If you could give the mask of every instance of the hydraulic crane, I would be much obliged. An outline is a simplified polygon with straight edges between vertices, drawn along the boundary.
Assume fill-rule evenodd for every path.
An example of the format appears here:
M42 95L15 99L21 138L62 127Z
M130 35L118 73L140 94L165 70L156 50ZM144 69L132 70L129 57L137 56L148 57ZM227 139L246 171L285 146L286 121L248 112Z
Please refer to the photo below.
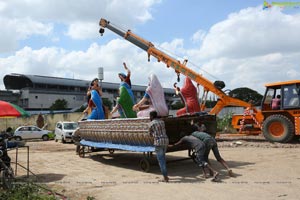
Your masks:
M148 61L150 61L150 55L156 58L158 62L162 62L166 64L167 68L173 68L178 76L179 79L179 74L183 74L203 87L204 92L200 107L201 111L204 111L207 94L211 92L218 96L218 100L216 104L209 112L209 114L216 115L226 106L236 106L246 108L244 115L233 115L232 120L232 124L235 129L240 130L246 125L244 124L251 125L248 134L260 132L262 131L266 139L277 142L287 142L291 140L294 135L300 135L300 80L295 80L266 84L265 94L262 101L261 110L256 109L252 104L229 96L220 87L196 72L186 66L187 60L181 62L167 54L156 48L152 43L133 33L130 30L124 31L118 28L105 19L102 18L99 23L101 27L99 31L102 36L104 32L104 27L115 33L147 52L148 56ZM281 95L283 102L281 102L279 109L274 110L271 106L273 100L277 95Z
M139 47L148 53L148 61L150 61L150 55L156 58L158 62L164 62L168 68L170 67L174 69L177 75L182 74L190 78L197 83L202 86L205 94L211 92L218 96L218 101L216 105L210 110L209 114L217 114L226 106L233 106L250 107L255 110L251 104L246 102L229 96L225 93L213 83L204 77L200 74L194 71L186 66L187 60L181 63L180 61L175 59L169 55L156 48L152 43L144 39L133 33L129 30L125 32L113 25L107 20L102 18L99 23L102 28L99 30L100 34L105 33L103 28L107 28L135 45ZM205 100L203 100L200 105L202 112L205 108Z

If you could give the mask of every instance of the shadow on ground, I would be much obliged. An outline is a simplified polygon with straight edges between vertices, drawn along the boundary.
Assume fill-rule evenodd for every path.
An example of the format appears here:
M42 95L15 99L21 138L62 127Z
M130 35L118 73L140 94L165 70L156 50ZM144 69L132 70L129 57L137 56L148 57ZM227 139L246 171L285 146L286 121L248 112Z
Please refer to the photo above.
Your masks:
M65 175L66 174L60 174L50 173L46 173L44 174L37 174L36 177L36 181L42 183L57 182L63 179Z
M148 173L156 174L156 175L160 176L161 174L155 154L149 155L148 156L142 153L127 152L121 151L116 151L112 154L104 151L90 154L86 159L91 159L95 161L100 162L103 164L115 166L116 167L125 168L129 170L138 170L143 171L141 165L141 160L147 158L150 164ZM167 162L167 166L168 172L172 182L197 182L205 180L203 176L201 168L196 165L191 158L189 158L187 152L186 157L182 156L176 156L166 153ZM221 180L224 180L230 178L227 172L220 163L215 160L210 159L211 166L221 174L219 176ZM255 163L248 162L232 161L227 161L228 165L232 168L233 172L235 168L238 168L249 165L254 165ZM234 173L234 177L242 176L243 175Z

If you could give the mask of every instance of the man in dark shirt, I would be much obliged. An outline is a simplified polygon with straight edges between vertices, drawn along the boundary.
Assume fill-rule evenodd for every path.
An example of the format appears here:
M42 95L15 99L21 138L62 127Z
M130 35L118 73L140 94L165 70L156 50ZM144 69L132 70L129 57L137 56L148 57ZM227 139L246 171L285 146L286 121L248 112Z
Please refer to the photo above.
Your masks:
M205 161L209 163L208 157L209 157L210 150L212 150L214 155L218 162L219 162L227 169L228 173L229 176L233 176L233 172L232 171L229 167L227 163L225 161L221 156L219 152L217 143L215 139L212 136L205 132L203 131L206 131L206 128L204 124L201 125L203 126L198 126L196 123L194 126L196 131L193 132L192 135L200 140L204 143L206 148L205 150L204 157Z
M155 111L151 111L150 114L150 118L151 122L149 124L149 128L150 134L154 139L155 152L158 160L161 171L163 175L165 183L166 182L170 181L169 180L167 173L166 164L165 154L169 143L169 140L166 134L165 125L164 121L158 118L157 116L157 112Z
M205 168L208 168L210 172L210 173L213 177L212 181L218 181L218 175L219 173L212 168L205 160L204 156L205 152L205 145L202 141L195 137L191 135L187 136L185 136L181 138L178 142L173 145L168 145L171 146L175 146L183 144L185 144L187 145L189 149L193 149L195 152L195 161L202 169L204 177L207 178L205 170Z

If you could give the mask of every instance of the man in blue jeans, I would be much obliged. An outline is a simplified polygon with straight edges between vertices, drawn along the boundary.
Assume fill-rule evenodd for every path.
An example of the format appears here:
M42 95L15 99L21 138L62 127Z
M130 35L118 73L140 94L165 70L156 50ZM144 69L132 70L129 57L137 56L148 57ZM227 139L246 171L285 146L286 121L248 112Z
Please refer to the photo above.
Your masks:
M164 177L163 181L168 182L169 180L167 173L166 162L165 155L169 142L168 136L166 134L165 125L164 121L158 118L157 116L157 112L155 111L151 111L149 115L150 115L150 119L151 121L149 124L149 130L150 134L154 139L155 152L157 157L158 162L163 176Z

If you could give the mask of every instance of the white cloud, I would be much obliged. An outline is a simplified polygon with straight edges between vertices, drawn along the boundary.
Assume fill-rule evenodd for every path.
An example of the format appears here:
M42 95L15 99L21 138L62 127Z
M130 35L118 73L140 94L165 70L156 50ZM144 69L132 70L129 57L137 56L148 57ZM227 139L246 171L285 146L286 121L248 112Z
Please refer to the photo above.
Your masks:
M245 58L232 58L228 57L216 58L204 63L202 69L209 73L204 73L204 76L209 79L213 82L219 79L225 81L226 87L228 89L234 89L240 87L247 87L256 90L262 94L263 94L264 90L264 85L267 83L290 80L295 79L299 79L299 74L300 52L293 54L289 53L283 54L278 53Z
M257 8L249 8L241 10L240 12L231 14L227 19L218 23L211 27L204 40L199 52L202 59L208 59L223 56L236 58L258 56L263 54L267 54L279 52L294 52L300 50L300 15L288 15L283 13L278 9L262 10L260 6Z
M186 50L184 48L184 40L182 39L173 39L173 40L169 42L165 42L159 45L155 45L156 47L165 53L169 54L171 56L176 59L181 60L183 59L179 59L185 55L186 55Z
M200 30L190 37L194 42L202 44L199 48L191 49L185 49L185 40L181 38L155 45L168 54L177 59L185 56L189 59L188 66L201 74L212 82L219 80L225 81L228 89L234 89L240 87L248 87L263 93L265 83L295 79L299 79L300 47L300 19L300 15L286 15L279 10L273 9L264 12L259 8L248 8L232 14L226 19L212 26L210 30L206 33ZM122 63L126 62L131 70L133 84L147 84L147 76L151 73L157 74L164 87L171 87L176 80L176 75L172 69L167 69L165 64L151 57L151 62L147 62L147 53L122 38L118 38L107 42L101 45L97 43L90 44L87 49L70 51L62 48L46 47L35 50L30 46L21 48L10 56L0 56L0 77L13 72L29 74L56 76L89 80L97 76L97 67L104 67L104 81L111 82L119 82L117 73L123 71ZM42 6L40 11L33 10L32 16L42 21L31 21L33 25L27 27L38 27L30 32L12 31L15 26L12 25L0 32L0 36L7 39L0 39L5 44L18 46L18 40L28 37L32 34L42 34L41 30L46 29L50 35L52 24L46 22L52 18L59 22L68 24L67 35L77 39L92 38L95 33L98 37L98 30L94 29L93 23L103 17L108 18L117 25L122 24L125 28L132 27L131 23L141 23L152 18L147 16L151 5L160 1L146 1L146 3L136 3L138 8L127 5L126 10L122 9L127 2L133 5L133 1L110 1L106 0L101 8L94 7L89 11L83 4L70 5L63 16L63 8L67 9L65 1L53 1L57 3L57 16L50 13L55 13L51 0ZM37 17L41 11L46 12L44 17ZM20 12L9 14L21 18ZM0 9L7 11L7 7L0 5ZM14 4L20 4L19 1L10 1ZM119 15L108 15L113 11ZM40 5L42 1L33 1ZM87 1L99 5L95 1ZM128 14L136 11L136 15ZM4 86L0 84L0 88L4 90ZM60 39L51 34L52 38ZM32 18L26 18L28 23ZM74 13L68 10L75 9ZM118 6L112 6L118 2ZM99 28L98 23L94 27ZM48 11L44 6L49 7ZM107 41L107 37L102 40ZM17 11L21 8L17 7Z
M94 38L98 36L99 36L98 30L97 32L98 27L97 23L81 22L75 22L77 23L73 23L70 25L66 34L67 35L74 39L80 39L82 40L90 38Z
M198 30L198 31L194 33L191 39L194 43L197 43L202 42L206 35L206 31L202 30Z
M18 39L25 39L31 35L35 34L40 35L47 35L52 32L53 28L53 26L51 23L45 24L39 22L31 19L29 18L25 18L23 19L19 19L11 21L7 20L12 24L10 24L11 28L13 25L15 30L18 35Z
M73 39L85 39L98 37L97 30L99 28L98 23L101 17L109 18L109 20L122 21L122 23L129 27L133 27L133 24L139 23L143 23L153 18L150 12L151 7L155 4L160 3L160 0L149 0L145 1L127 0L120 1L114 0L76 0L75 2L72 0L53 0L49 1L39 0L31 0L23 1L12 0L4 2L0 1L0 23L1 27L0 38L1 45L0 49L0 53L13 51L13 50L17 49L19 41L26 39L35 34L44 35L50 34L57 26L61 26L63 25L67 27L67 35Z
M300 47L300 15L290 15L282 13L279 9L262 10L260 6L259 8L248 8L235 13L230 14L228 18L212 26L205 36L199 49L192 49L186 50L190 60L197 63L203 67L200 69L204 71L204 76L212 81L219 79L224 81L229 89L234 89L240 87L248 87L263 93L265 83L289 80L294 79L299 79Z
M56 43L60 41L60 38L58 37L54 37L50 40L55 43Z
M299 68L297 68L299 70L296 70L296 68L293 68L288 70L287 70L286 74L288 74L286 75L292 79L299 79L300 75Z
M49 23L45 24L39 22L31 19L30 18L18 19L10 19L3 17L1 18L0 19L0 26L2 27L0 33L0 42L1 44L0 49L0 53L10 51L13 49L17 48L18 44L18 40L26 39L27 38L32 35L47 35L51 33L53 29L53 25Z
M148 81L147 76L151 73L156 73L164 86L170 87L173 81L176 77L174 71L166 69L166 65L162 63L157 63L156 59L154 59L150 62L147 61L147 53L141 50L122 39L115 39L102 46L95 43L91 44L89 48L85 51L69 51L59 48L43 48L38 50L34 50L29 47L25 47L17 52L12 56L5 58L0 58L0 72L2 77L6 74L14 73L29 74L52 76L90 80L97 76L98 67L104 67L104 81L109 82L114 82L118 83L119 79L117 75L120 72L125 72L122 63L125 61L132 72L132 80L133 84L139 84L146 85ZM0 84L0 88L4 90L4 86Z
M128 27L132 27L132 22L137 21L143 23L153 18L151 13L150 10L153 5L161 3L161 0L146 0L142 1L132 0L125 0L121 1L117 0L108 0L106 4L102 5L105 7L104 13L101 16L103 17L110 16L109 20L110 20L116 23L121 20L122 20L123 24L129 25L128 26ZM113 15L109 13L118 13L115 15Z

